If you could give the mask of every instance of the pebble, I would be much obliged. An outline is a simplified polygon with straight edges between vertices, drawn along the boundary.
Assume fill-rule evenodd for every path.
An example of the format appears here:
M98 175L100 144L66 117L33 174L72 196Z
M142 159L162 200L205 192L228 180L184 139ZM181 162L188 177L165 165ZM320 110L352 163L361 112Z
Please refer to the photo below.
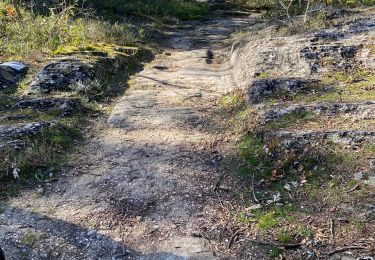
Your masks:
M95 235L95 231L94 230L90 230L92 231L87 232L87 236L91 237L91 236Z

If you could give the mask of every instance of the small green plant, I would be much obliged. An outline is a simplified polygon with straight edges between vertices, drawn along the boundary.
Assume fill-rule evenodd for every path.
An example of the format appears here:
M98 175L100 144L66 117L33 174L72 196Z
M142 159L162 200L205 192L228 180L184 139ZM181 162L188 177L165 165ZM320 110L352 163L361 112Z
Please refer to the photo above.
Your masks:
M243 108L245 105L245 101L243 93L239 90L235 90L237 91L234 91L230 94L224 96L221 101L221 107L226 110L233 111Z
M262 72L264 73L260 73L258 77L259 78L266 79L270 77L269 73L268 73Z
M277 258L281 256L279 255L282 255L284 251L282 249L275 247L273 248L271 248L268 252L268 256L272 258Z
M305 226L300 226L297 230L297 234L303 237L308 238L312 238L314 235L315 234L313 230L312 229Z
M278 241L281 241L279 242L287 244L293 242L294 238L293 240L293 236L290 231L284 230L279 230L277 233L277 237Z
M21 243L28 246L33 246L41 240L42 240L48 237L47 234L39 232L32 231L28 231L24 233L21 238Z
M276 216L275 212L269 212L265 214L260 216L258 219L258 221L257 226L261 229L267 230L277 226L279 223L278 219L277 218L277 214Z
M352 221L353 226L360 232L364 232L366 225L365 226L365 221L361 219L356 219Z
M240 213L237 217L237 221L238 221L244 224L249 224L255 222L256 220L255 218L247 216L245 213Z
M280 129L292 126L296 124L300 124L307 121L311 121L313 118L313 114L310 112L303 110L301 111L297 111L293 113L288 114L279 119L275 121L273 121L267 124L267 127L271 129Z

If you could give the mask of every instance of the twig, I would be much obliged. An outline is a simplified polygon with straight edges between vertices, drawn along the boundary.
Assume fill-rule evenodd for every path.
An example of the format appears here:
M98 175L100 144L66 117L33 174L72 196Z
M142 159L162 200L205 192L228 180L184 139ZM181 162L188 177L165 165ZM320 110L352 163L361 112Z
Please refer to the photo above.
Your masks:
M253 170L252 177L252 192L254 200L257 204L260 204L259 200L257 198L255 192L254 183L255 175Z
M238 236L240 232L240 230L237 230L232 236L230 239L229 243L228 244L228 249L230 249L233 244Z
M219 179L215 185L214 188L215 193L218 189L219 187L219 186L223 179L224 175L223 173L219 178Z
M358 189L360 185L358 184L355 185L355 186L348 190L347 189L347 193L350 193Z
M332 237L334 238L335 236L334 224L334 220L331 218L330 228Z
M344 252L350 250L369 249L367 248L369 247L359 246L347 246L349 247L345 247L339 248L331 252L327 253L328 256L331 256L335 254Z
M295 249L300 247L301 245L300 243L292 244L276 243L271 242L263 241L248 239L246 239L250 242L258 244L271 246L276 247L282 247L286 249Z
M223 209L225 209L225 207L218 193L216 191L215 194L216 194Z

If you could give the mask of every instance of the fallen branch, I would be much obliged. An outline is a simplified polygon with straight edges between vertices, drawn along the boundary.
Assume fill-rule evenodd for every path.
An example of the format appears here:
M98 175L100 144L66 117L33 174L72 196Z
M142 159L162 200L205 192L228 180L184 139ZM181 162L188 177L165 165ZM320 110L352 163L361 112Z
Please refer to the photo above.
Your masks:
M329 256L331 256L335 254L340 253L351 250L357 250L364 249L368 249L368 247L362 246L347 246L349 247L345 247L339 248L331 252L327 253L325 253Z
M233 244L238 236L240 232L240 230L237 230L230 239L229 243L228 244L228 249L230 249Z
M330 228L332 237L335 237L335 229L334 231L335 227L334 224L334 220L331 218Z
M262 245L266 245L274 247L276 247L280 248L280 247L284 248L288 250L289 249L295 249L300 247L301 245L300 243L290 244L278 243L263 241L255 240L251 239L247 239L247 241L258 244Z
M255 186L254 182L255 176L254 171L252 174L252 193L254 200L257 204L261 204L260 203L256 196L255 190Z
M361 185L357 184L355 186L348 190L347 189L347 193L349 193L353 192L359 188L360 186Z
M223 179L224 175L223 173L219 178L214 187L214 191L216 192L218 190L221 183Z

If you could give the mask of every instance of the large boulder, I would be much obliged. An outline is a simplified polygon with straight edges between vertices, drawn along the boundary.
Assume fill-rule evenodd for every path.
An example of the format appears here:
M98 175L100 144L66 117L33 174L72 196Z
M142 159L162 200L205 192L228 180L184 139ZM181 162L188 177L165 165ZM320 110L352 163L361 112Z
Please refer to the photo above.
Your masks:
M27 70L27 66L22 63L18 62L6 62L0 64L0 90L2 89L6 89L14 87L23 79L26 74Z
M35 92L48 93L56 91L61 91L68 90L70 85L71 86L75 84L80 83L84 84L90 81L92 77L89 65L77 60L73 60L69 61L58 61L50 64L43 68L36 76L32 83L31 82L30 92Z

